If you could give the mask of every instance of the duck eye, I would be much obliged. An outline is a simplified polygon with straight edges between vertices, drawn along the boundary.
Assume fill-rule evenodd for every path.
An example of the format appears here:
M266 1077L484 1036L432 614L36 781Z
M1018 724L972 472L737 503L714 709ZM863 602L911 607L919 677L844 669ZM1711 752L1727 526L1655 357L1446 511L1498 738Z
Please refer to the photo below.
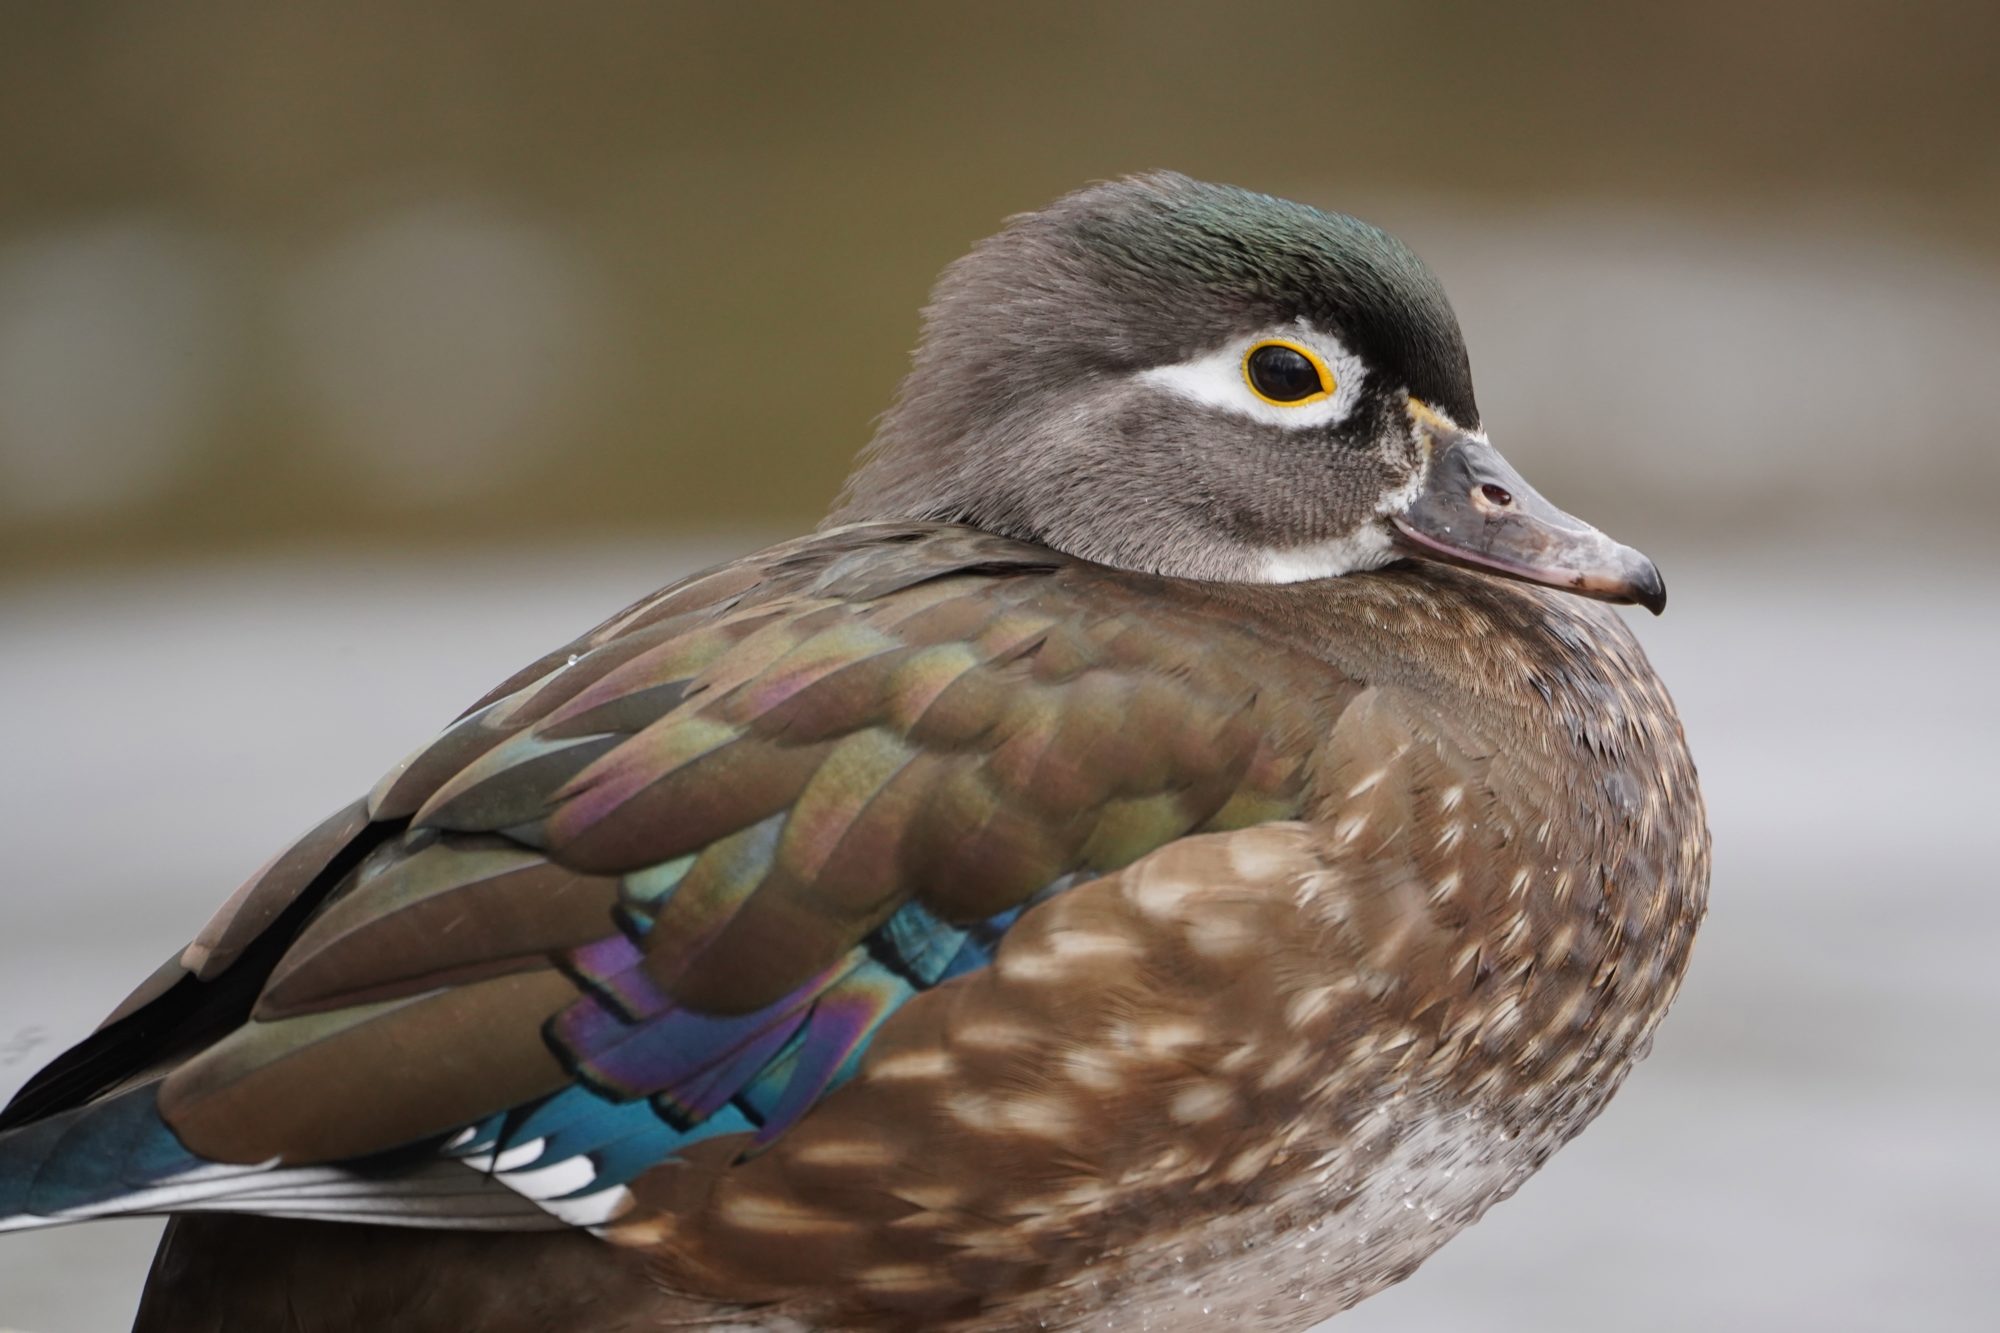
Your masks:
M1244 376L1252 391L1265 401L1281 405L1298 405L1330 396L1334 388L1331 376L1318 358L1304 348L1286 342L1262 342L1253 347L1244 360Z

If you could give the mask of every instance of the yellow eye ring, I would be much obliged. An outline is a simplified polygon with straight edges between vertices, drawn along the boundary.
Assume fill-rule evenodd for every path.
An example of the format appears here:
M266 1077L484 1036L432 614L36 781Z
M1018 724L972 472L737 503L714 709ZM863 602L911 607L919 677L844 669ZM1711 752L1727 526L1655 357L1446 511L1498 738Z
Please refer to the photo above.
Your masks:
M1337 389L1335 378L1320 356L1306 346L1287 340L1262 340L1249 348L1243 359L1242 374L1247 387L1262 401L1279 407L1297 407L1331 398Z

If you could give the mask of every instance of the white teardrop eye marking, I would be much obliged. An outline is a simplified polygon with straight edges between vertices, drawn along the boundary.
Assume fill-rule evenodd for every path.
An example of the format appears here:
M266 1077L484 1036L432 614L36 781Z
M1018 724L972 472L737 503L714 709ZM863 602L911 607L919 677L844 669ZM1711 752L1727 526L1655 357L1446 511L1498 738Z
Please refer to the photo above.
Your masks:
M1321 428L1344 420L1357 403L1367 374L1360 360L1330 335L1300 323L1241 338L1189 361L1142 370L1137 378L1191 401L1266 424L1297 429Z
M1336 379L1318 355L1309 348L1289 340L1273 339L1255 343L1244 356L1243 376L1251 391L1265 402L1283 406L1300 406L1331 397L1337 386Z

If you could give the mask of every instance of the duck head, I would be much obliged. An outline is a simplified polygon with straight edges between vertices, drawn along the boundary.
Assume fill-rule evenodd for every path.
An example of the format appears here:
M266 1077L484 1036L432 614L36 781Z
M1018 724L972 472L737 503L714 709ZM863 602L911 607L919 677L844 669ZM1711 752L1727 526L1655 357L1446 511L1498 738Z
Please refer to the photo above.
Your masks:
M1660 612L1665 588L1653 562L1543 499L1501 456L1482 431L1459 324L1435 276L1397 240L1359 220L1246 191L1163 173L1095 185L1017 219L946 270L934 293L912 369L828 522L899 518L963 522L1113 566L1184 578L1278 584L1339 576L1407 558L1440 561Z

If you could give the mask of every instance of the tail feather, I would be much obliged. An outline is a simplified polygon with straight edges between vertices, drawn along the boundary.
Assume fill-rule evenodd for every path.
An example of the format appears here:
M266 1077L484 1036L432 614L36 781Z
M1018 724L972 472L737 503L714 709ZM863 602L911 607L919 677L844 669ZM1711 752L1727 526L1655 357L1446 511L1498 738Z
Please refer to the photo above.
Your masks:
M489 1230L549 1229L563 1224L508 1187L456 1161L428 1158L383 1170L354 1164L283 1167L274 1162L251 1165L206 1162L185 1149L157 1113L156 1085L149 1084L0 1133L0 1231L40 1228L122 1214L223 1211L285 1217Z
M157 1115L155 1085L146 1085L0 1133L0 1230L47 1225L113 1212L134 1211L117 1203L155 1189L163 1182L204 1170L204 1164L181 1146Z

